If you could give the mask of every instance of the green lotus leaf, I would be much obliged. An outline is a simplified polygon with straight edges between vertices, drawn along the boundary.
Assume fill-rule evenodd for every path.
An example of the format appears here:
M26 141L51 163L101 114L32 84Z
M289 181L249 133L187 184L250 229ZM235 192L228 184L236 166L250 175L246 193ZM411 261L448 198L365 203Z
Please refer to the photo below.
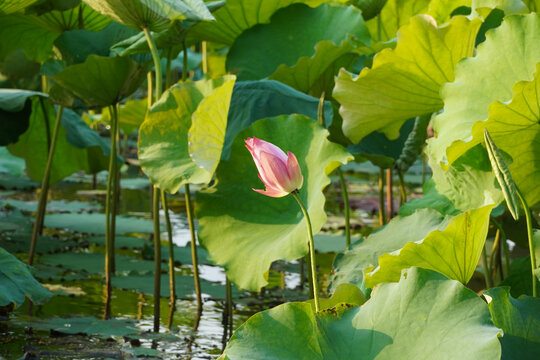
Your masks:
M201 167L190 157L188 141L191 128L195 119L202 122L196 131L203 131L204 127L212 125L212 119L206 118L204 114L193 119L194 114L205 98L209 96L220 87L226 86L227 91L232 91L233 78L229 76L223 78L182 83L177 84L167 91L159 101L154 104L140 128L139 139L139 157L142 169L156 185L170 193L176 193L182 185L187 183L194 184L207 184L214 174ZM219 116L223 116L226 120L219 120L220 126L212 128L212 138L203 139L198 133L199 150L207 151L200 147L206 142L217 144L223 141L226 123L227 112L223 112L228 105L230 95L226 98L219 98L214 96L203 106L217 106L220 110ZM217 161L221 155L214 151L216 158L212 161Z
M29 60L25 55L23 50L19 49L7 56L0 64L0 73L6 77L14 80L18 80L30 78L33 78L40 73L40 64L36 62Z
M432 271L412 267L397 284L383 284L374 291L370 300L363 305L350 308L343 306L315 315L308 303L287 303L254 315L235 332L224 352L221 359L315 359L334 360L349 359L353 360L368 359L378 360L395 359L471 359L500 359L501 349L498 339L501 331L492 325L487 305L475 293L458 283Z
M331 6L324 4L316 8L311 8L302 4L296 4L280 10L273 15L270 24L256 26L246 31L239 36L231 47L227 59L227 67L229 71L238 74L238 81L260 79L271 75L282 65L290 67L295 65L301 57L312 57L317 54L316 45L322 41L327 41L326 45L321 45L318 56L310 61L319 63L320 69L316 69L319 73L350 49L336 51L333 47L328 48L329 44L340 47L344 41L354 38L369 44L369 36L359 9L352 6ZM308 64L302 64L302 68L305 72ZM331 55L325 63L324 56Z
M377 15L385 4L387 0L354 0L349 3L355 6L362 10L362 13L365 20L371 19Z
M454 66L463 58L472 55L476 34L481 24L480 19L470 20L461 16L454 17L449 24L437 28L430 17L423 15L412 17L410 24L401 27L396 48L383 50L376 55L371 69L365 68L356 78L344 70L340 71L333 94L334 98L341 104L340 113L343 118L343 130L345 135L355 143L374 131L384 132L390 139L396 138L403 123L413 117L434 112L443 107L443 101L439 94L442 84L454 80Z
M41 23L37 21L35 17L19 14L12 14L10 15L0 15L0 60L2 60L7 56L19 49L23 49L24 53L28 59L38 62L43 62L47 60L53 49L53 44L55 40L60 34L44 27Z
M0 4L0 14L9 14L17 12L31 5L37 1L39 0L3 0Z
M502 348L502 355L501 359L536 359L540 351L540 299L527 296L523 296L518 299L513 298L510 294L508 287L496 287L488 290L483 294L489 296L488 304L492 317L494 325L498 327L504 331L504 335L500 340Z
M216 18L216 22L198 23L191 31L188 37L194 41L207 40L213 42L232 45L235 39L244 31L258 24L264 24L269 23L272 15L277 11L292 4L301 3L313 7L329 2L329 0L283 0L278 2L274 0L228 0L225 5L213 14ZM342 3L347 2L347 0L336 0Z
M296 259L306 254L308 250L306 225L299 206L291 196L280 198L267 197L251 189L264 187L257 175L257 170L249 152L245 147L244 139L254 136L274 144L284 150L293 152L298 159L304 179L299 195L310 213L314 234L320 230L325 221L323 188L329 184L328 174L342 163L346 163L352 157L342 147L327 140L328 132L313 120L300 115L290 115L271 118L257 121L239 134L233 142L230 159L221 161L216 172L216 185L198 194L196 210L199 221L199 240L209 253L210 258L218 264L224 266L230 279L242 288L256 291L267 284L267 272L272 262L280 259L291 260Z
M250 81L236 82L234 88L229 113L227 127L222 155L222 159L229 159L232 143L238 133L246 128L257 120L275 116L295 113L304 115L316 120L317 118L319 99L300 92L280 82L273 80L261 80L257 81ZM333 115L332 107L330 102L326 100L324 109L325 119L332 119Z
M423 196L420 198L414 198L408 201L399 208L399 216L408 216L413 214L416 210L428 208L439 211L443 215L455 215L459 212L451 201L445 196L439 193L436 188L434 180L430 179L423 184Z
M131 134L137 130L140 126L144 120L147 112L148 103L147 99L142 99L138 100L130 100L126 102L118 107L118 123L121 130L126 134ZM104 108L102 111L101 121L110 123L111 116L109 108Z
M55 10L47 12L38 16L32 15L38 23L42 24L43 27L57 33L61 33L65 31L81 29L92 31L99 31L105 28L109 24L111 23L111 19L95 11L89 6L83 3L79 4L79 5L69 9L62 10Z
M161 31L166 29L169 25L171 20L189 20L193 21L210 20L214 20L214 18L202 0L176 0L174 1L168 0L83 0L96 11L109 17L116 21L132 28L139 29L147 28L152 31Z
M340 284L347 283L355 284L365 289L364 282L364 270L377 265L379 257L386 253L391 253L402 248L409 242L417 242L422 240L432 232L436 230L441 230L446 227L450 218L445 218L437 211L430 209L422 209L415 212L410 216L399 216L394 218L385 226L379 229L374 232L364 240L352 246L350 250L346 250L336 256L333 267L333 272L330 278L330 289L333 291L337 289Z
M493 205L488 205L481 208L465 212L453 217L444 230L437 230L432 232L420 241L407 243L398 251L380 256L378 260L378 268L366 268L365 275L366 287L373 287L382 282L398 281L402 270L412 266L420 267L437 271L452 279L457 280L466 285L470 280L477 266L486 239L489 223L489 218Z
M0 89L0 127L2 128L2 132L0 135L0 145L4 146L18 141L20 135L21 135L28 129L32 108L32 103L31 98L38 96L45 98L48 95L40 92L15 89Z
M12 303L19 307L25 300L27 295L34 304L40 304L46 302L53 295L37 282L32 275L27 265L22 262L2 248L0 248L0 306L6 306Z
M336 291L332 294L331 298L320 298L319 301L320 310L326 310L338 307L341 304L354 305L358 306L364 304L367 300L365 296L358 286L351 284L346 283L342 283L337 287ZM312 305L312 311L315 311L315 307L313 299L305 301L311 305Z
M475 146L479 141L473 141L471 130L476 122L488 119L490 105L496 101L505 103L512 99L512 88L518 81L530 81L533 77L537 64L540 60L540 47L536 46L540 39L540 15L536 14L507 16L499 27L486 32L486 40L479 46L475 57L466 59L457 64L455 82L444 85L441 91L444 102L444 111L433 119L433 127L438 136L428 140L428 152L435 161L442 162L445 169L469 149ZM504 61L492 61L501 54L505 55Z
M526 5L520 0L473 0L472 2L473 16L479 16L485 19L491 13L493 9L499 9L503 11L507 15L520 14L524 14L530 12Z
M132 94L141 84L146 77L146 69L127 57L102 57L95 55L90 55L84 63L73 65L68 67L53 77L56 83L70 94L80 99L89 107L104 107L116 104L124 98ZM50 95L53 101L63 102L51 93Z
M95 234L105 234L105 214L95 213L88 214L80 213L70 213L68 214L50 214L45 217L44 223L45 227L65 229L82 233ZM135 217L123 216L116 216L116 234L121 235L129 233L151 233L153 229L152 221Z
M25 165L24 160L18 157L14 156L9 152L7 148L2 146L0 149L0 173L5 173L9 174L14 177L20 177L24 173L25 169Z

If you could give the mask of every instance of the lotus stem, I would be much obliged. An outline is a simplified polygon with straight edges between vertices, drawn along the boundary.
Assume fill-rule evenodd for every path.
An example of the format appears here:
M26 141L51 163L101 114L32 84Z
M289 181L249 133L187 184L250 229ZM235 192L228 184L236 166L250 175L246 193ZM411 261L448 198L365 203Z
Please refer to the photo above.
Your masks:
M191 249L193 272L194 282L197 300L198 310L202 312L202 299L200 285L200 281L198 267L198 257L197 250L195 229L191 196L190 192L190 188L189 184L185 184L185 192L186 212L191 238Z
M407 197L405 185L404 176L402 171L398 169L397 170L399 180L400 194L400 203L401 205L407 202Z
M188 76L187 67L188 69L188 59L187 46L185 41L183 41L183 60L182 77L182 81L184 82L187 80Z
M110 203L111 208L110 213L110 242L109 246L110 262L110 272L115 274L115 241L116 219L119 194L119 173L118 169L117 156L119 140L118 131L119 133L118 124L118 114L117 103L110 107L112 111L111 116L112 123L111 134L111 153L113 153L114 159L112 163L113 167L112 177L112 190ZM112 141L113 137L115 141Z
M491 271L488 264L487 258L486 247L484 246L482 250L482 266L484 270L484 275L486 284L486 288L488 289L493 287L493 282L491 276Z
M499 222L492 218L491 217L491 221L494 225L500 232L502 245L502 249L504 253L505 261L505 265L504 269L507 276L510 272L510 265L509 250L506 235L504 231L504 230Z
M167 234L168 236L168 243L169 255L168 259L169 275L170 301L173 308L175 303L176 298L175 287L174 252L174 247L171 223L169 213L168 203L165 191L161 191L161 201L163 208L165 217Z
M314 241L312 231L312 227L309 215L303 203L298 194L298 189L290 193L295 199L298 203L304 215L306 222L308 233L308 240L310 259L311 265L311 269L313 288L313 295L315 306L315 310L317 314L320 309L319 304L318 289L318 285L316 271L316 261L315 256Z
M379 221L381 227L385 224L385 214L384 193L384 169L380 167L379 174L378 184L379 192Z
M526 216L527 231L529 246L531 264L532 274L532 293L533 297L537 297L537 280L535 274L536 265L535 250L535 246L533 238L532 227L532 221L531 216L530 209L523 195L516 185L516 193L519 199L520 200Z
M207 74L208 70L208 66L207 47L207 43L206 41L202 41L201 43L202 61L202 72L203 74Z
M341 187L342 191L342 195L344 203L345 226L345 231L346 245L347 249L351 244L350 223L350 211L349 198L348 194L347 185L341 168L338 168L337 171L340 178Z
M28 260L28 264L33 265L38 236L41 232L43 221L45 214L50 180L50 176L57 140L63 112L63 108L60 106L57 111L55 127L54 126L53 134L48 152L48 157L42 181L41 190L39 197L38 206L31 239Z
M386 192L387 200L387 218L389 222L392 219L393 215L393 191L392 187L393 183L392 174L392 169L390 169L392 168L386 169L386 180L387 194Z

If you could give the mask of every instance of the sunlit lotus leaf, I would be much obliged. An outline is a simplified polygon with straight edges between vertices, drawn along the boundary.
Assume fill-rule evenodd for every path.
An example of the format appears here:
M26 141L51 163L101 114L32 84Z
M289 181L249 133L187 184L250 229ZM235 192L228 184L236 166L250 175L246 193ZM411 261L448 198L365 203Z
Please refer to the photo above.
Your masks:
M398 281L402 270L412 266L420 267L437 271L452 279L457 280L466 285L471 278L480 258L487 234L489 222L489 218L493 205L488 205L481 208L465 212L453 217L444 229L433 231L421 241L407 243L398 251L380 256L378 260L378 267L366 270L365 277L366 287L373 287L379 283L386 282Z
M118 107L118 114L119 126L122 131L127 134L131 134L138 129L144 120L146 115L148 102L147 99L142 99L138 100L130 100L126 102ZM106 122L110 122L110 112L109 108L104 108L102 111L102 116L100 120Z
M12 303L19 307L25 300L27 295L33 303L40 304L45 302L53 295L37 282L32 275L27 265L22 262L2 248L0 248L0 306L6 306Z
M469 149L477 145L479 141L473 141L472 130L474 123L488 119L490 105L496 101L503 103L509 102L513 98L512 88L518 81L530 81L533 77L537 64L540 60L540 47L535 45L540 41L540 15L536 14L507 16L499 27L486 32L486 40L479 46L475 57L465 59L457 65L455 81L444 86L441 93L444 101L444 111L433 119L433 126L437 136L428 141L428 152L435 161L442 162L447 167ZM505 54L503 59L500 54Z
M104 107L116 104L124 98L132 94L141 84L146 77L147 70L128 57L102 57L90 54L84 63L73 65L68 67L53 77L56 83L70 94L80 99L89 107ZM64 102L62 98L57 99L52 93L51 96L52 100L60 103Z
M172 20L190 20L194 21L207 20L214 20L214 18L202 0L83 0L90 6L100 13L110 17L114 20L132 28L139 29L147 28L152 31L161 31L166 29Z
M383 132L391 139L396 138L403 123L413 117L434 112L443 107L443 101L439 94L442 84L454 80L454 66L464 57L471 56L474 48L476 34L481 24L479 19L472 20L459 16L453 18L449 24L437 27L430 16L420 15L411 19L410 24L401 27L396 48L381 50L374 59L372 68L366 68L356 77L344 70L340 72L333 95L341 105L340 112L343 118L343 130L345 135L355 143L373 131Z
M254 136L277 145L285 151L291 151L296 155L304 178L304 182L299 195L305 203L310 215L314 233L320 230L326 219L324 211L324 196L321 190L330 182L327 175L342 163L346 163L351 157L344 148L327 140L328 132L313 120L300 115L290 115L261 120L257 121L237 136L233 143L229 160L222 160L216 172L216 184L206 191L198 193L196 210L199 221L199 241L208 250L210 258L218 264L224 266L230 279L242 288L256 291L267 284L268 270L272 262L280 259L291 260L296 259L306 254L308 250L307 233L306 225L299 206L291 196L280 198L267 197L251 189L264 187L258 176L257 170L249 152L245 147L244 139Z
M333 273L330 277L330 290L335 291L339 285L345 283L352 283L364 288L364 270L370 267L377 266L379 257L386 253L391 253L400 249L409 242L417 242L422 240L432 232L436 230L441 230L445 228L450 218L445 218L437 211L430 209L423 209L415 212L410 216L399 216L394 218L384 227L374 232L364 240L352 246L350 250L346 250L335 257Z
M540 351L540 299L524 295L517 300L510 295L508 287L498 287L490 289L484 293L488 297L489 309L491 313L494 325L498 327L504 331L504 335L500 340L502 348L502 355L501 359L505 360L510 359L528 359L532 360L537 358Z
M302 57L313 58L309 60L305 59L301 61L303 71L310 73L308 63L312 61L318 63L319 69L313 69L312 81L319 77L326 68L350 49L336 51L335 47L345 46L344 41L354 38L369 44L369 35L360 12L357 8L351 7L322 5L316 8L311 8L300 3L280 10L272 16L270 24L256 26L246 31L236 39L227 56L227 67L229 71L238 74L238 80L248 80L261 79L271 75L281 66L286 66L280 70L288 76L285 67L293 67ZM316 45L324 40L326 45L321 45L317 55Z
M200 121L197 131L202 131L218 120L219 126L214 126L210 132L204 138L197 134L199 151L205 151L203 144L213 144L213 152L210 161L218 161L221 155L221 148L224 138L230 95L224 98L215 96L205 102L205 106L214 106L220 110L219 115L221 119L211 119L202 114L193 119L194 114L205 98L222 86L226 86L226 92L232 92L232 85L235 79L228 76L223 78L182 83L177 84L167 91L160 100L152 107L140 128L139 139L139 157L143 171L147 174L154 184L171 193L176 193L183 184L190 183L208 183L214 174L196 163L190 155L189 143L190 129L193 125L193 121Z
M21 10L31 5L37 1L39 0L3 0L0 4L0 14L10 14Z
M506 15L519 14L524 14L530 12L524 2L520 0L473 0L472 2L473 16L479 16L485 18L490 14L492 10L496 8L502 10Z
M216 18L216 22L208 23L201 23L195 26L190 32L190 37L194 39L201 39L224 44L231 45L238 36L246 30L258 24L265 24L269 22L272 15L277 11L292 4L301 3L305 4L311 7L315 7L331 1L328 0L286 0L282 1L268 0L228 0L224 6L213 14ZM337 2L343 3L347 0L338 0Z
M297 359L334 360L349 359L353 360L370 359L376 360L413 359L425 360L430 359L453 360L500 359L501 348L497 337L503 332L493 326L486 303L473 292L459 283L432 271L417 268L413 268L404 273L398 284L383 284L374 291L370 300L363 305L350 308L343 306L315 315L308 303L288 303L256 314L236 330L220 359Z
M423 196L420 198L413 198L402 205L399 209L399 215L404 216L412 215L416 210L428 208L436 210L442 214L456 215L459 211L455 207L453 203L445 196L439 193L437 190L433 179L428 179L423 186Z

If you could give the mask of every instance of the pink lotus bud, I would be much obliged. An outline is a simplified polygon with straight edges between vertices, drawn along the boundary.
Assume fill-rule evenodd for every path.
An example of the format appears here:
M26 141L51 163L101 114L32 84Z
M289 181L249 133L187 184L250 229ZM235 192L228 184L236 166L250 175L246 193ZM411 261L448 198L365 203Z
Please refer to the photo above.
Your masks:
M245 140L246 145L252 156L259 172L259 177L266 187L266 190L252 189L255 191L268 196L275 197L283 197L296 190L301 188L303 183L303 177L296 156L290 152L286 155L280 148L270 143L254 137Z

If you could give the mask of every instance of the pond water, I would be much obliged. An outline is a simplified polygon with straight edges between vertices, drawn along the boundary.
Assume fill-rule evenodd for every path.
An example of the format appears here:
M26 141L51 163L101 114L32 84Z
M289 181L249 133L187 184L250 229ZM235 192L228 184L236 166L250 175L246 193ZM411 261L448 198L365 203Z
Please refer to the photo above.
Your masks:
M166 359L210 359L218 357L224 348L233 330L255 313L288 301L302 301L308 299L308 287L303 284L305 276L300 276L301 262L275 262L269 274L269 285L259 293L252 293L233 288L233 324L228 323L225 313L225 274L221 268L213 265L203 249L199 248L200 268L204 305L202 314L198 313L193 287L189 231L185 215L184 194L169 196L173 230L177 299L173 308L169 302L169 285L167 271L167 232L162 233L162 295L160 303L160 335L153 334L153 246L149 236L152 231L150 213L150 183L136 173L123 174L117 224L116 260L117 272L113 279L111 315L115 322L102 323L105 306L103 271L104 253L104 192L106 173L96 176L97 187L93 188L91 176L76 174L51 188L43 236L39 238L34 276L55 294L46 304L31 306L27 303L0 317L0 356L6 359L115 358L151 357ZM0 175L0 209L0 246L26 262L34 212L37 205L36 184L26 179ZM319 277L324 291L336 251L344 248L343 236L317 239ZM344 226L340 205L339 183L333 183L327 191L328 205L329 219L324 231L331 234ZM353 212L353 229L370 232L369 224L374 222L373 210L360 208ZM357 195L376 192L369 174L362 178L350 178L352 188Z

